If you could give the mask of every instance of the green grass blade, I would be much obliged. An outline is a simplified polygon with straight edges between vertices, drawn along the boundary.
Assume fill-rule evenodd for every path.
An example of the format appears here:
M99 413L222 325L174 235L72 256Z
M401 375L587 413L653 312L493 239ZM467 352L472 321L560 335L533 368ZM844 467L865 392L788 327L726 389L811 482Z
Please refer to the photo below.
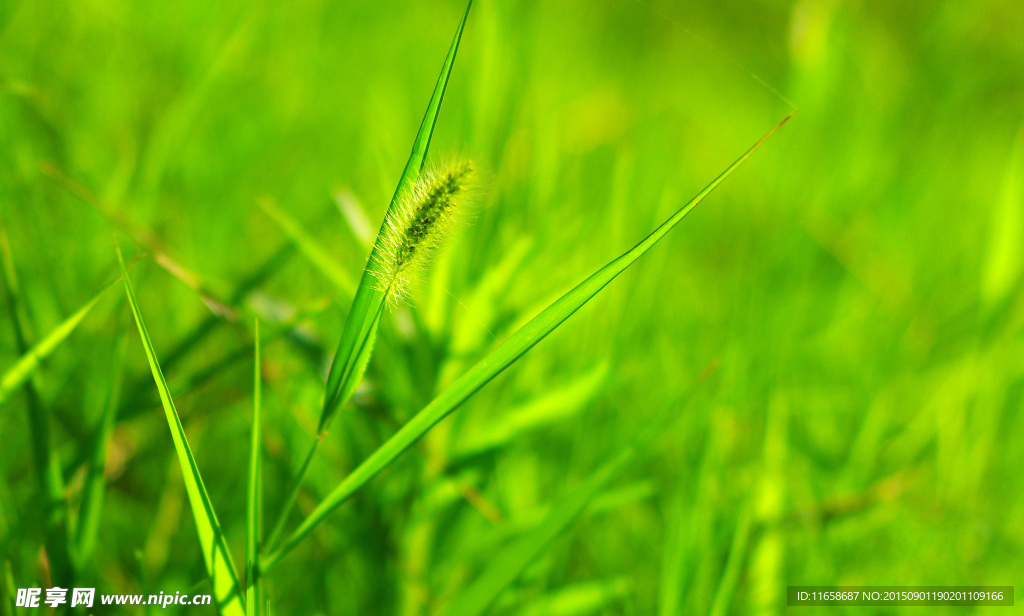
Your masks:
M5 560L3 570L3 585L2 583L3 595L0 600L0 606L3 616L15 616L16 612L16 589L9 559Z
M631 591L631 584L626 578L585 582L559 589L537 600L519 614L522 616L581 616L612 612L609 605L629 595Z
M1024 245L1024 220L1022 220L1021 211L1024 204L1024 124L1018 132L1005 173L1001 195L992 211L991 228L987 259L983 263L981 283L982 299L989 307L996 304L1011 292L1017 282L1024 267L1021 250Z
M46 358L50 356L75 330L85 318L98 301L103 291L101 291L72 315L66 319L52 330L41 340L25 353L10 367L5 371L0 381L0 405L15 391L28 380Z
M660 240L790 118L791 114L773 128L692 199L636 246L597 271L545 309L465 373L411 419L394 435L372 454L336 487L294 532L281 549L267 557L264 566L270 567L285 553L291 549L331 512L392 462L434 426L457 408L466 400L550 333Z
M230 552L187 440L184 429L175 407L141 314L130 279L125 269L123 257L118 247L117 252L126 293L163 406L178 458L196 525L206 567L212 581L214 600L221 614L228 616L245 616L237 574L230 556Z
M729 609L745 563L752 527L752 518L748 507L741 514L733 539L725 568L718 585L710 612L710 616L725 616L729 613Z
M0 258L3 262L2 274L11 315L11 323L18 351L22 356L11 371L0 379L0 402L19 385L23 386L26 396L33 462L42 498L42 513L45 520L45 549L53 577L71 582L75 572L69 548L72 544L70 507L65 495L65 485L61 471L62 467L59 454L52 437L50 409L43 404L39 392L37 368L42 357L46 356L68 336L48 336L39 344L31 346L29 319L22 295L5 228L0 217Z
M127 338L123 334L123 330L119 327L118 338L112 358L110 383L108 387L100 420L93 443L91 454L86 471L79 521L76 563L79 568L83 568L91 559L95 548L106 486L105 467L109 441L116 421L122 387Z
M683 613L681 605L683 581L685 577L687 558L687 549L684 516L686 509L684 494L680 490L674 499L668 518L667 531L662 547L662 555L657 616L679 616Z
M603 383L607 374L607 364L600 364L586 374L565 386L554 388L523 404L502 413L500 417L489 417L485 428L462 436L452 457L456 459L467 458L502 447L526 433L559 421L563 421L582 410L592 399Z
M261 466L260 454L261 450L261 366L259 321L255 320L254 340L254 397L248 472L246 519L246 609L249 616L258 616L261 610L262 582L256 579L256 563L258 551L262 505Z
M296 245L302 253L316 269L322 273L347 299L355 294L356 284L346 270L310 235L303 228L301 224L280 208L269 198L261 198L256 201L259 206L282 230Z
M301 485L301 480L306 474L322 439L315 438L296 476L297 480L292 483L292 487L281 508L280 513L276 522L267 538L266 543L267 548L271 548L276 545L288 521L290 513L297 498Z
M375 244L363 273L350 310L341 339L330 370L318 432L322 435L339 409L348 399L362 377L372 349L379 319L383 309L384 295L374 286L374 273L379 266L377 257L381 249L381 241L388 218L393 214L401 195L411 188L423 167L445 92L472 3L470 0L455 33L433 93L414 141L411 152L387 211Z

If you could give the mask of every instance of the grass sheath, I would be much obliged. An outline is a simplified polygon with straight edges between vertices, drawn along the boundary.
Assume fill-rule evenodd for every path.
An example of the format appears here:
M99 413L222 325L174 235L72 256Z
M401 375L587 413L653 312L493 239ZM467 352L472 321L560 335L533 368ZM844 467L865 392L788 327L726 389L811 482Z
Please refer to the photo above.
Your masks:
M268 555L261 564L264 571L270 568L301 541L335 509L397 458L435 425L456 409L466 400L560 325L658 242L792 117L792 112L770 130L694 197L633 248L598 270L545 309L476 364L412 418L397 432L346 477L310 514L277 551Z

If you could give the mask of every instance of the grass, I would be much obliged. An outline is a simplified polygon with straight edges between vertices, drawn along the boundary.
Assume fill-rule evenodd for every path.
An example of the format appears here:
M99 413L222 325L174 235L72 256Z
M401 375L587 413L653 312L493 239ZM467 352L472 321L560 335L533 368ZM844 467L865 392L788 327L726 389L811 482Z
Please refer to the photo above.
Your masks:
M20 1L0 15L0 144L7 154L0 178L8 327L0 328L0 428L13 438L0 463L0 614L9 613L17 586L92 585L100 592L209 591L226 613L522 615L782 613L787 583L1015 583L1020 573L1020 494L1011 487L1020 462L1020 240L1021 110L1019 11L998 0L957 8L799 2L766 5L477 1L428 5L400 0L374 12L359 4L223 5L41 7ZM444 160L473 160L474 205L439 241L423 243L449 205L424 187ZM141 345L109 283L117 271L111 231L136 259L124 285ZM756 156L734 159L791 110L764 82L803 108ZM437 246L405 285L403 250Z
M287 499L264 556L258 557L260 410L258 323L256 329L256 382L248 481L246 549L246 605L254 612L262 603L256 579L266 577L271 567L301 542L331 513L470 397L548 335L666 235L673 228L791 117L787 116L677 212L631 250L609 263L550 305L449 386L363 462L309 514L280 547L275 543L320 440L324 437L334 415L346 403L362 377L371 356L380 320L393 296L405 296L407 270L434 245L454 205L452 198L463 191L469 167L464 165L430 175L423 173L427 150L472 2L468 3L405 168L350 308L346 331L360 330L350 350L344 333L328 379L318 433ZM124 263L118 251L128 297L176 444L217 605L222 613L239 613L241 591L230 555L147 332ZM589 486L564 505L556 507L550 520L545 522L504 560L500 558L479 584L466 590L467 599L456 599L452 614L480 614L534 557L577 516L621 461L599 471ZM319 250L314 250L293 222L264 205L318 264L328 272L335 271ZM358 299L368 295L366 307Z
M695 197L635 247L596 272L546 308L536 317L514 333L442 392L429 404L412 418L394 435L361 464L336 488L325 499L294 532L281 548L267 557L265 567L269 568L298 543L335 508L342 504L438 423L455 410L482 387L507 368L554 330L661 239L707 195L737 168L788 119L788 116L746 152Z
M243 595L227 543L193 455L147 330L119 248L118 258L128 300L164 410L174 444L196 526L202 554L212 586L214 603L221 614L232 616L245 614Z

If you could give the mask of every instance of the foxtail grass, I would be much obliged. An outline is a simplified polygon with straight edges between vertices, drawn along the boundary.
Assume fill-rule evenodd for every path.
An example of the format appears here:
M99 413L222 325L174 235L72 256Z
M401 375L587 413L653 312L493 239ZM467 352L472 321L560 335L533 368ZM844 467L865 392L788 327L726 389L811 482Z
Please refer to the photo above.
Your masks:
M410 190L400 197L397 207L390 212L383 225L379 251L373 255L378 267L369 271L376 279L376 290L384 295L385 301L396 303L407 296L414 281L453 226L457 208L463 204L469 189L473 168L467 160L457 163L424 171Z

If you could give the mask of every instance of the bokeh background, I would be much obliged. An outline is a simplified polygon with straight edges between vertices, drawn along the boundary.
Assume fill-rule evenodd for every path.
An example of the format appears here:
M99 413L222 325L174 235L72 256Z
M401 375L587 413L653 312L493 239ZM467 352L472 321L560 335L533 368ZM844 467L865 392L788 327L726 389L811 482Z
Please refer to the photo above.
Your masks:
M531 528L550 506L621 449L650 417L669 408L678 418L499 599L492 614L778 614L784 610L786 584L1017 584L1024 573L1024 355L1024 8L1016 1L729 0L724 2L476 0L431 148L431 161L468 155L482 171L476 203L408 303L389 314L364 384L327 437L298 502L303 513L431 397L559 294L640 239L797 105L801 112L655 249L335 514L270 575L271 601L281 614L435 614L473 580L498 547ZM463 5L453 1L174 2L5 0L0 6L0 212L30 336L37 341L117 276L112 233L138 262L131 275L211 497L241 563L252 369L252 315L262 321L267 509L272 520L316 428L325 374L371 240L392 194ZM128 348L119 416L106 457L107 484L95 555L75 578L108 593L204 589L204 568L171 439L119 286L113 286L37 375L37 402L20 392L0 407L0 542L8 588L56 584L44 546L46 509L34 468L28 416L46 411L74 511L120 339ZM7 305L0 330L0 367L21 355Z

